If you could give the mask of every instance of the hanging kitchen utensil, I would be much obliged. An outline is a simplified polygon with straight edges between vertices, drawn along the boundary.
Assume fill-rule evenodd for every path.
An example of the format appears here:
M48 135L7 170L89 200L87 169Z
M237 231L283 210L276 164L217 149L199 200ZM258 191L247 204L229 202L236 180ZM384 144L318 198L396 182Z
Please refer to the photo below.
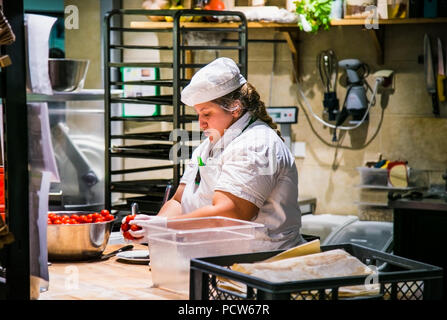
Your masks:
M436 83L434 71L433 60L431 52L430 37L425 33L424 40L424 65L426 85L428 93L431 95L432 99L433 113L435 116L439 116L439 109L437 93L436 87Z
M4 15L2 10L0 8L0 46L3 45L8 45L12 44L15 40L15 36L9 23ZM0 67L3 68L8 66L12 64L10 57L7 55L2 55L4 56L0 56Z
M334 50L327 50L319 53L317 57L317 68L319 71L321 81L325 90L324 95L324 99L323 103L326 112L328 112L330 122L335 120L339 109L339 104L338 100L336 96L336 88L338 73L338 64L336 56Z
M443 51L442 47L442 43L439 37L438 39L438 68L437 81L437 85L438 97L440 102L445 102L446 98L444 94L444 81L446 77L446 73L444 67Z

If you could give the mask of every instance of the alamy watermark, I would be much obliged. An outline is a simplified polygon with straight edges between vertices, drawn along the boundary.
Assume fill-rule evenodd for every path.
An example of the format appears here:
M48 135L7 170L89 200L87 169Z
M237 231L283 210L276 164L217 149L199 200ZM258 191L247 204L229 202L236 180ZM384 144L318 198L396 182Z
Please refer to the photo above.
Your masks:
M372 6L368 6L365 8L365 12L369 12L368 16L365 19L365 24L364 24L366 29L379 29L379 17L378 10L377 6L371 5Z
M250 139L244 139L239 141L235 144L229 145L242 133L240 129L234 129L230 128L225 130L224 135L220 136L219 131L212 129L206 132L207 134L194 131L189 135L188 131L181 129L176 129L170 132L170 140L175 142L170 149L169 156L169 160L176 164L180 164L184 162L187 164L198 165L198 160L193 158L190 149L196 142L202 142L211 135L214 142L213 147L215 149L225 150L225 154L214 157L207 155L199 155L204 162L204 165L208 167L216 167L225 165L249 168L255 175L272 175L277 171L278 165L278 155L277 157L278 146L273 137L268 135L262 136L254 136Z
M66 16L65 15L64 25L66 29L70 30L75 29L79 29L79 8L75 5L69 5L65 7L64 12Z

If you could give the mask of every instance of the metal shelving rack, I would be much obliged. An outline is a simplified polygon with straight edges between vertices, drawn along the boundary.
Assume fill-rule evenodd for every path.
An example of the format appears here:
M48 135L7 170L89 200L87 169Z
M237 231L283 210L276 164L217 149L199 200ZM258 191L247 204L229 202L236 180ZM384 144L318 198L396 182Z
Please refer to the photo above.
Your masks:
M244 13L229 11L183 10L114 10L107 13L105 17L104 48L105 129L105 207L110 210L129 211L131 202L141 202L140 209L147 214L156 214L161 206L169 184L174 191L178 185L184 169L182 154L192 155L193 146L187 144L178 137L170 139L171 131L134 133L114 132L113 123L136 122L171 122L173 129L181 129L186 131L190 139L199 139L201 135L185 130L185 124L197 120L197 116L186 112L186 107L180 101L181 90L188 84L191 71L203 67L212 60L195 64L190 59L192 51L215 50L226 52L237 51L238 65L243 75L247 77L247 22ZM113 80L112 76L122 67L146 67L172 70L172 78L166 79L135 81ZM167 91L172 90L172 94L135 97L124 97L115 98L111 96L111 91L126 85L162 86ZM122 54L115 54L117 50L121 53L125 50L155 50L161 53L172 53L172 62L131 62L121 61ZM161 106L163 115L127 117L114 114L112 104L126 104L126 103L142 105L156 104ZM135 20L144 16L168 16L172 18L172 26L160 28L150 27L139 28L113 25L112 21L118 17L122 21L128 19ZM218 45L187 45L186 32L211 32L237 35L231 41L219 43ZM123 43L124 33L160 33L165 37L172 36L171 45L165 46ZM136 168L113 168L113 158L125 158L169 160L169 164ZM183 23L201 16L211 18L226 16L236 17L237 22L233 28L221 28L217 23L209 23L209 27L204 27L202 22L198 28L192 23ZM138 173L150 175L151 171L172 169L172 177L158 179L126 180L122 175ZM118 201L112 201L112 193L131 194L139 195L128 198L124 197ZM162 143L144 144L145 139ZM110 39L121 39L119 44ZM132 141L143 142L131 145ZM118 141L119 145L114 144Z

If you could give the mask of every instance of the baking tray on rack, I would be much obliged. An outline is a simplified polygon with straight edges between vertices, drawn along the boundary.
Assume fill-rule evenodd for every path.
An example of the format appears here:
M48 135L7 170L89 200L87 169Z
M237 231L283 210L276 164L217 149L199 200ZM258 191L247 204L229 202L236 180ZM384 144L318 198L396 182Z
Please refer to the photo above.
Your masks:
M142 194L159 197L163 197L165 193L167 185L172 180L166 179L149 179L145 180L137 180L115 181L111 182L111 192L118 192L131 193Z

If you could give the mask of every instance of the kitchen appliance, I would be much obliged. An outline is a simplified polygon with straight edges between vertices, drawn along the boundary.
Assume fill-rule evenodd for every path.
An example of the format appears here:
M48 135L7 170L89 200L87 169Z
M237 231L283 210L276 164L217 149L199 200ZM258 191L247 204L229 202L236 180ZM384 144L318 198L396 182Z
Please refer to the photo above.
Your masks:
M339 102L336 95L336 90L338 74L338 65L336 56L334 50L326 50L319 53L317 57L317 67L324 89L324 97L323 104L326 112L327 112L329 121L335 121L339 110Z
M424 40L424 63L425 77L426 87L428 92L431 96L432 100L433 113L437 118L440 113L439 109L437 93L436 92L436 82L434 70L433 59L431 51L430 37L425 33Z
M61 260L87 260L100 257L104 250L108 242L113 224L116 219L109 221L96 223L48 225L47 234L48 258L50 261ZM53 212L59 215L69 215L76 214L80 216L92 213L90 212L66 211Z
M354 121L360 121L365 114L367 107L366 87L370 88L365 80L369 73L369 66L356 59L346 59L339 62L339 67L345 70L347 82L347 91L343 108L337 116L336 122L336 126L341 125L349 115L352 115Z
M83 88L90 61L83 59L61 59L50 58L48 61L48 65L49 75L51 83L52 89L55 91L75 91L79 90Z
M437 83L438 97L440 102L444 102L446 99L444 92L444 81L446 77L446 72L444 68L443 50L442 45L440 38L438 38L438 66ZM446 60L446 64L447 66L447 62Z
M371 107L375 105L376 100L375 99L378 92L382 91L382 94L386 92L389 88L393 89L393 78L394 70L379 70L374 73L375 83L372 89L363 78L362 82L369 91L371 91L369 100L367 98L367 106L366 110L363 108L355 110L356 107L363 106L362 98L363 94L359 88L353 91L358 91L351 96L353 101L348 104L352 114L353 114L358 118L361 113L364 116L358 121L350 121L355 124L352 126L341 126L343 120L347 118L350 114L346 106L347 98L343 105L344 110L343 110L337 114L337 124L333 124L326 121L321 118L314 112L307 99L299 83L296 73L295 71L294 74L298 91L306 106L310 113L314 118L325 126L334 129L333 134L333 142L337 141L336 132L337 129L347 131L356 129L362 125L367 119ZM350 70L349 72L353 80L360 77L359 75L355 76L353 73L354 66L358 65L359 63L357 59L348 59L339 62L346 68ZM389 90L389 92L394 92L394 88L393 90ZM349 65L353 62L353 66Z

